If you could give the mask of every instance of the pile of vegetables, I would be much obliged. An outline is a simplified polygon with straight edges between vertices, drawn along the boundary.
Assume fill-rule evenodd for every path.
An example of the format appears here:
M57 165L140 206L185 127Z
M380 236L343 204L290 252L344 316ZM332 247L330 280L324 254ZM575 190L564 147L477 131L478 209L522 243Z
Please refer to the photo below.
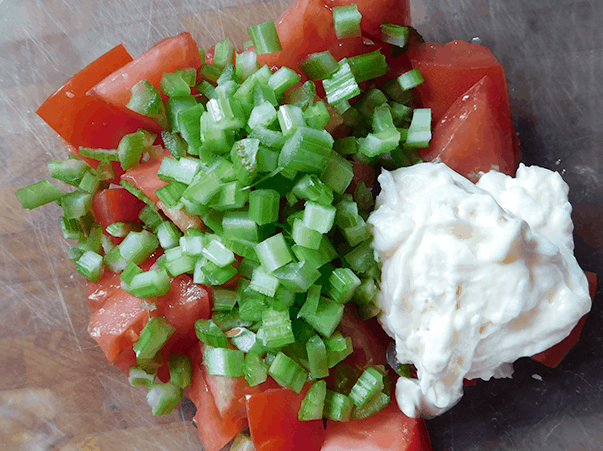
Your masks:
M512 175L519 160L502 67L485 47L458 41L444 45L424 44L408 24L408 4L400 1L341 1L329 8L317 0L297 0L279 20L248 28L251 39L239 53L227 38L205 53L187 32L164 40L135 60L120 45L91 63L46 100L37 113L64 139L71 154L69 160L49 162L50 175L76 188L67 194L45 180L16 192L25 209L56 201L63 209L62 225L65 239L75 241L69 255L79 273L88 279L88 298L92 312L90 332L108 359L128 373L131 385L148 387L147 400L155 416L169 414L186 393L197 406L196 425L207 450L219 450L236 436L234 449L323 449L408 449L430 448L424 421L405 417L398 409L391 391L396 377L411 377L411 367L386 361L387 338L376 322L379 273L366 220L374 205L372 189L376 170L397 168L438 157L469 179L493 166ZM248 427L251 437L239 434Z

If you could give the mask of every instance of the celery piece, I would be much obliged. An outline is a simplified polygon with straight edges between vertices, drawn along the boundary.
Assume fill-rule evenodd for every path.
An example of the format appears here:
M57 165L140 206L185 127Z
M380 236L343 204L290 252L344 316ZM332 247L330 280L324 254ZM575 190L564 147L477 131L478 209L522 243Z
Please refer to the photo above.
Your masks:
M280 195L275 190L267 189L258 189L249 193L249 217L259 225L264 225L278 221Z
M329 77L323 80L323 86L325 90L327 101L331 106L344 100L348 100L362 93L355 78L348 61L345 58L340 61L338 70Z
M86 251L76 262L76 269L79 274L83 276L87 279L94 282L99 280L103 270L103 257L95 252L90 251Z
M86 162L79 160L69 159L64 161L52 161L48 163L48 169L51 176L56 179L77 187L84 174L92 170L92 169Z
M260 384L266 381L268 372L258 353L254 352L250 352L246 354L244 364L244 375L246 380L252 387Z
M294 105L300 108L304 111L311 105L313 104L316 97L316 85L310 79L301 85L292 89L287 98L286 103L289 104Z
M416 87L423 83L424 79L418 69L415 68L400 75L397 79L397 81L402 89L402 90L406 91Z
M302 421L317 420L321 419L323 416L323 412L327 389L326 381L320 380L313 383L302 401L298 416L298 420Z
M154 382L150 388L146 397L148 405L151 407L153 416L164 416L170 414L176 406L177 406L183 395L183 389L170 382L164 383L158 382Z
M333 20L336 34L338 39L342 39L361 36L360 21L361 23L362 16L356 4L352 4L345 6L336 6L332 8L333 14Z
M199 340L209 346L216 348L220 347L225 348L229 347L227 337L224 333L212 319L197 319L194 324L196 335Z
M247 30L253 43L254 48L258 55L277 52L282 50L282 48L277 32L274 21L273 20L251 26Z
M299 315L311 326L322 335L326 337L330 337L341 320L344 312L344 306L325 297L322 296L314 314L309 311L299 311Z
M367 418L372 415L378 412L387 406L391 400L390 396L382 392L378 392L361 407L355 406L352 411L351 416L352 419L360 419Z
M339 68L337 60L333 56L330 51L327 51L309 54L306 59L300 63L300 68L309 80L321 80L330 76Z
M284 94L287 90L293 86L301 80L301 75L286 66L282 66L282 67L273 74L272 74L268 80L268 85L273 89L276 96L278 97Z
M149 361L160 351L163 346L175 331L175 329L168 323L164 317L156 316L158 317L151 317L140 333L138 340L134 343L133 348L136 355L136 359L139 364L143 364Z
M304 126L306 125L302 109L298 106L294 105L282 104L279 108L277 114L278 121L283 134L285 137L289 137L296 131L299 126Z
M151 270L135 275L132 279L129 285L131 294L138 298L145 299L153 297L162 296L167 294L171 286L168 274L164 269L160 269L156 270Z
M300 393L307 378L308 373L296 362L282 352L278 352L267 373L272 376L280 385L289 388L297 393Z
M255 248L256 253L262 265L267 271L271 272L278 268L285 265L293 260L289 247L286 243L282 233L278 233L257 244Z
M367 367L364 371L355 384L350 392L349 396L357 407L362 407L373 397L384 388L383 378L383 374L373 367Z
M253 50L248 50L241 53L236 53L235 58L236 74L239 80L243 81L252 75L260 69L260 66L257 61L257 53Z
M162 128L169 128L169 124L166 111L165 105L158 90L146 80L141 80L130 89L132 96L126 107L140 114L154 118Z
M288 311L280 311L269 308L262 311L262 325L264 332L264 336L263 338L265 346L272 348L279 348L291 343L295 342L291 322Z
M309 127L317 129L324 129L330 121L331 116L327 107L325 103L321 99L315 103L307 108L304 112L304 119Z
M182 74L176 73L164 72L162 75L159 85L159 89L166 95L170 97L181 96L187 96L191 94L190 85L183 79Z
M310 374L311 374L313 378L320 378L328 376L329 372L326 347L324 343L318 335L315 335L307 341L305 346L308 356Z
M227 36L224 40L220 41L215 45L214 54L214 59L213 64L220 69L224 69L228 65L233 63L234 53L234 47L229 38Z
M389 69L385 56L381 53L381 49L379 49L374 51L350 57L348 60L352 73L353 73L357 83L359 83L380 77L386 74Z
M419 149L429 147L429 142L431 139L431 108L418 108L413 111L412 120L408 130L407 140L404 144L404 148Z
M296 131L286 142L281 151L278 162L280 167L294 170L321 174L332 153L332 148L334 141L331 135L326 130L318 130L302 126L298 126Z
M183 389L192 384L192 363L191 358L187 355L177 354L173 353L169 355L168 365L170 377L170 382Z
M233 377L239 377L244 376L244 362L245 354L241 351L222 347L216 348L206 345L204 348L203 364L207 367L208 374L213 375Z
M354 404L348 396L327 389L325 399L323 415L325 418L336 421L344 422L349 421Z
M407 47L409 40L410 31L409 27L399 25L390 23L382 23L380 27L381 27L381 37L382 41L396 46L402 48Z
M352 270L348 268L336 268L331 274L328 280L328 283L325 288L330 297L335 301L343 304L351 300L354 294L356 289L361 283L360 279L356 276Z
M83 217L92 208L93 195L89 193L84 193L77 191L65 194L61 193L60 197L52 200L57 200L59 204L63 209L64 215L67 219L71 219ZM58 187L54 192L51 198L58 196ZM49 182L48 185L53 186Z

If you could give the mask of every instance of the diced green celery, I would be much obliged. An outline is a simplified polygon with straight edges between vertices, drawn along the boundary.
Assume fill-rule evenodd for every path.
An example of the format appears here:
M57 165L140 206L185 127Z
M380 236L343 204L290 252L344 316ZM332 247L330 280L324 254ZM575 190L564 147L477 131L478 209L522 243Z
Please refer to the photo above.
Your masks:
M302 401L298 416L298 420L301 421L318 420L322 419L327 389L326 381L320 380L313 383Z
M183 395L183 389L170 382L166 383L162 383L157 381L151 385L146 397L148 405L151 407L153 416L164 416L170 414L179 403Z
M333 56L330 51L327 51L311 54L300 64L300 68L309 80L322 80L333 74L339 67L337 60Z
M159 269L157 270L151 270L135 275L132 279L129 285L131 294L138 298L145 299L153 297L162 296L166 295L170 288L170 281L167 272L163 269Z
M327 389L325 399L323 415L326 418L335 421L345 422L349 421L354 404L348 396Z
M314 313L312 313L310 309L304 311L303 309L299 311L299 316L302 318L318 332L325 337L330 337L341 320L344 312L344 306L329 299L322 296Z
M132 96L126 107L140 114L154 118L162 128L169 128L169 123L167 117L165 105L158 90L146 80L141 80L130 89Z
M273 74L272 74L268 80L268 84L274 91L277 97L283 95L286 91L297 83L301 80L301 75L300 75L292 69L285 66L282 67Z
M91 281L98 281L103 271L103 257L95 252L90 251L86 251L76 262L76 269L78 273L86 278Z
M381 53L381 49L380 49L351 57L348 60L351 69L357 82L359 83L380 77L386 74L389 69L385 56Z
M318 130L311 128L302 126L298 126L294 134L288 139L283 147L279 156L279 166L297 171L301 171L321 174L331 155L334 141L331 135L325 130Z
M362 17L356 4L353 4L345 6L335 6L332 8L335 31L338 39L342 39L361 36L360 24Z
M227 37L223 40L218 42L215 47L214 54L214 60L213 65L223 70L228 64L233 64L234 52L234 47L229 38Z
M133 348L136 355L137 362L142 365L151 361L176 330L169 324L164 317L156 316L158 317L151 317L147 322L145 326L140 333L138 340L134 343Z
M282 50L282 48L276 29L274 21L273 20L251 26L247 30L253 43L254 48L258 55L277 52Z
M221 347L216 348L206 345L204 348L203 364L207 367L208 374L213 375L233 377L239 377L244 376L244 365L245 353L239 350L235 350Z
M166 95L170 97L181 96L186 96L191 94L190 86L183 78L181 74L177 73L166 72L162 74L162 76L159 85L159 89Z
M196 335L199 340L209 346L216 348L220 347L225 348L229 347L227 337L221 329L210 319L197 319L194 324Z
M349 396L357 407L362 407L379 392L384 388L383 375L378 370L373 367L367 367L352 388Z
M187 355L177 354L173 353L169 355L168 365L170 377L170 382L183 389L192 384L192 363L191 358Z
M323 86L325 90L327 101L331 106L344 100L348 100L362 93L355 78L348 61L345 58L340 61L338 70L329 77L323 80Z
M307 372L296 362L282 352L278 352L267 373L272 376L280 385L289 388L297 393L300 393L307 378Z
M267 271L271 272L278 268L285 265L293 260L289 247L285 241L282 233L279 233L257 244L255 248L256 253L262 265Z

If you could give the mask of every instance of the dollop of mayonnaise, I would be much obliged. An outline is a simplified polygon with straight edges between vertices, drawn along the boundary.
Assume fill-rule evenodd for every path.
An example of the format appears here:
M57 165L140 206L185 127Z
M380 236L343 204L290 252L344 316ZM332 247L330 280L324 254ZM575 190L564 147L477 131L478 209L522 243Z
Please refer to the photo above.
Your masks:
M461 399L464 379L510 377L514 360L543 351L565 338L591 305L587 280L573 254L571 207L567 199L568 187L559 174L540 167L520 165L515 179L492 170L474 184L442 163L422 163L392 172L383 171L379 178L382 190L377 199L378 207L367 220L373 226L375 250L383 264L379 301L382 312L379 318L384 329L395 341L397 358L400 363L414 363L419 379L398 378L395 398L405 415L432 417L445 412Z

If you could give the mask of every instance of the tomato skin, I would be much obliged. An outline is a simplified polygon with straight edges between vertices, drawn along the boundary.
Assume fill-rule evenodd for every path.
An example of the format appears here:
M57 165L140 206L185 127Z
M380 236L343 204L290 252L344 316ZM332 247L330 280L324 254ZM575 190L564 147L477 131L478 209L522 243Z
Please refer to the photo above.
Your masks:
M188 32L183 32L176 36L161 40L139 57L101 79L91 87L88 94L102 99L111 104L124 107L129 102L131 95L130 88L142 80L146 80L157 88L164 72L172 72L178 68L198 68L201 64L200 54L196 43Z
M577 342L579 340L580 334L588 315L584 315L572 330L568 336L560 342L548 349L531 357L532 359L541 363L549 367L554 368L559 365L563 359ZM585 271L589 284L589 292L592 300L594 298L597 286L597 276L594 272Z
M328 421L327 424L325 441L321 451L339 451L343 450L350 451L356 450L363 451L396 450L401 451L430 451L432 447L424 421L416 418L409 418L400 411L394 398L387 407L368 418L359 420L352 420L345 422Z
M508 175L514 175L518 162L513 151L514 133L509 121L501 121L500 112L504 106L497 87L486 75L461 96L447 111L443 118L435 124L429 148L420 151L421 157L428 162L437 158L457 172L475 182L480 178L479 172L487 172L494 168Z
M129 222L140 223L138 216L139 212L146 205L124 188L113 188L100 191L94 194L92 210L95 220L100 223L104 230L109 225L118 222Z
M88 89L108 75L130 62L132 58L126 50L124 46L120 44L102 55L72 77L62 86L45 100L36 113L64 139L69 143L74 132L73 124L78 116L88 103L86 96Z
M285 388L273 389L247 396L246 401L249 427L256 451L320 451L324 440L325 432L322 420L298 421L298 412L303 398L309 387L307 384L300 394Z
M218 451L224 447L235 435L245 429L247 423L243 420L233 422L224 420L215 404L214 399L205 379L205 372L202 363L202 353L199 346L194 346L189 354L192 360L193 368L192 386L188 396L193 402L197 409L194 419L200 438L204 445L206 451Z

